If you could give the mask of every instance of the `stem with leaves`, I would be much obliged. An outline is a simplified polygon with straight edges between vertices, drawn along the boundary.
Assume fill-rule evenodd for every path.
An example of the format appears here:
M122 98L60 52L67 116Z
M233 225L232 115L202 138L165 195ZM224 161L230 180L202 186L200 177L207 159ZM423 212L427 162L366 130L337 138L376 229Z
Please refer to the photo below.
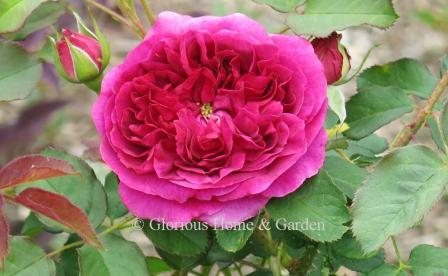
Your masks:
M448 72L446 72L438 83L424 107L421 108L417 113L415 117L410 124L406 125L398 134L391 145L391 149L405 146L409 143L415 134L422 128L433 111L434 107L439 100L443 94L448 85Z
M413 120L400 131L397 135L392 143L390 148L393 149L406 146L423 126L424 126L427 120L431 115L436 104L440 99L448 86L448 70L442 77L434 89L430 97L427 101L425 105L417 112ZM394 236L390 236L399 264L399 270L407 268L406 263L402 260L398 245L396 240Z
M51 252L50 252L41 258L40 258L25 266L24 267L23 269L25 269L45 258L50 258L55 256L67 250L81 246L85 243L82 239L81 241L77 241L63 246ZM129 227L133 226L128 224L129 222L135 219L135 217L131 215L128 215L119 223L111 226L106 229L102 232L98 234L99 237L103 236L116 230L122 230L124 225L128 225Z

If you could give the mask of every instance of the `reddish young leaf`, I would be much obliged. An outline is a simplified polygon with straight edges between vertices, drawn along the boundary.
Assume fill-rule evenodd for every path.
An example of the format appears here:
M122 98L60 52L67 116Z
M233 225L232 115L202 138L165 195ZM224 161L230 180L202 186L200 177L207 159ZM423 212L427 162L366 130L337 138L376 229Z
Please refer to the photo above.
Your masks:
M60 223L76 232L85 242L96 247L101 247L101 244L95 232L89 223L88 218L84 211L79 208L72 203L64 196L37 188L28 188L15 197L7 198L30 209L35 212L48 217Z
M9 231L9 225L7 220L2 211L3 205L3 198L1 194L0 195L0 270L3 266L4 260L8 254L9 242L8 243Z
M10 187L27 182L37 181L38 180L60 176L78 174L71 166L70 164L63 160L37 155L30 155L17 158L6 165L0 170L0 189Z

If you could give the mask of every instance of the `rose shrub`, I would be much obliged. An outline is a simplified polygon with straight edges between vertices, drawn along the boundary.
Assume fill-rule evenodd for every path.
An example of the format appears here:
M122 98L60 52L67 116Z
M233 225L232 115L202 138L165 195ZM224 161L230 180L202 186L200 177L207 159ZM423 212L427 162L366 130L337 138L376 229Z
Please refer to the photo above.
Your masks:
M282 197L294 191L308 178L316 174L323 163L327 136L323 126L327 108L325 73L309 41L296 36L269 35L260 24L241 14L219 17L208 16L193 18L170 12L163 12L145 38L127 57L123 62L108 73L103 81L100 96L93 109L93 119L102 138L101 153L104 160L120 178L120 197L132 213L141 218L153 219L177 226L189 223L193 218L215 226L233 225L253 216L273 197Z

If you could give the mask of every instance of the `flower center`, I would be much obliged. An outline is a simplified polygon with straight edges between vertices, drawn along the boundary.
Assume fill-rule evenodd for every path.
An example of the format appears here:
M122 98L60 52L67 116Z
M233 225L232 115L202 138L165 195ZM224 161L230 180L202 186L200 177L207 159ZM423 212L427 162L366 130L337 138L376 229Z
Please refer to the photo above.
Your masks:
M206 103L202 105L201 109L201 113L203 117L208 119L213 113L213 108L210 103Z

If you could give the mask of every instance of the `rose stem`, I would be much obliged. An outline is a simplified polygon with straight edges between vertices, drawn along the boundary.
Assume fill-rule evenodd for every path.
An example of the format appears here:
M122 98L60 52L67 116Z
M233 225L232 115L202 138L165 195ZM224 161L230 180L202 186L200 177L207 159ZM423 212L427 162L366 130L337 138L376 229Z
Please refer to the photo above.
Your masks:
M447 71L434 89L430 97L427 101L425 106L419 110L414 119L411 123L405 126L397 135L392 143L391 148L392 149L405 146L410 142L412 138L424 125L431 114L435 105L443 94L443 93L448 85L448 71Z
M86 3L91 5L110 15L113 19L122 24L132 29L139 37L139 38L143 38L144 37L144 33L142 34L140 30L134 28L134 27L127 19L120 15L116 12L103 5L96 2L92 0L84 0Z

